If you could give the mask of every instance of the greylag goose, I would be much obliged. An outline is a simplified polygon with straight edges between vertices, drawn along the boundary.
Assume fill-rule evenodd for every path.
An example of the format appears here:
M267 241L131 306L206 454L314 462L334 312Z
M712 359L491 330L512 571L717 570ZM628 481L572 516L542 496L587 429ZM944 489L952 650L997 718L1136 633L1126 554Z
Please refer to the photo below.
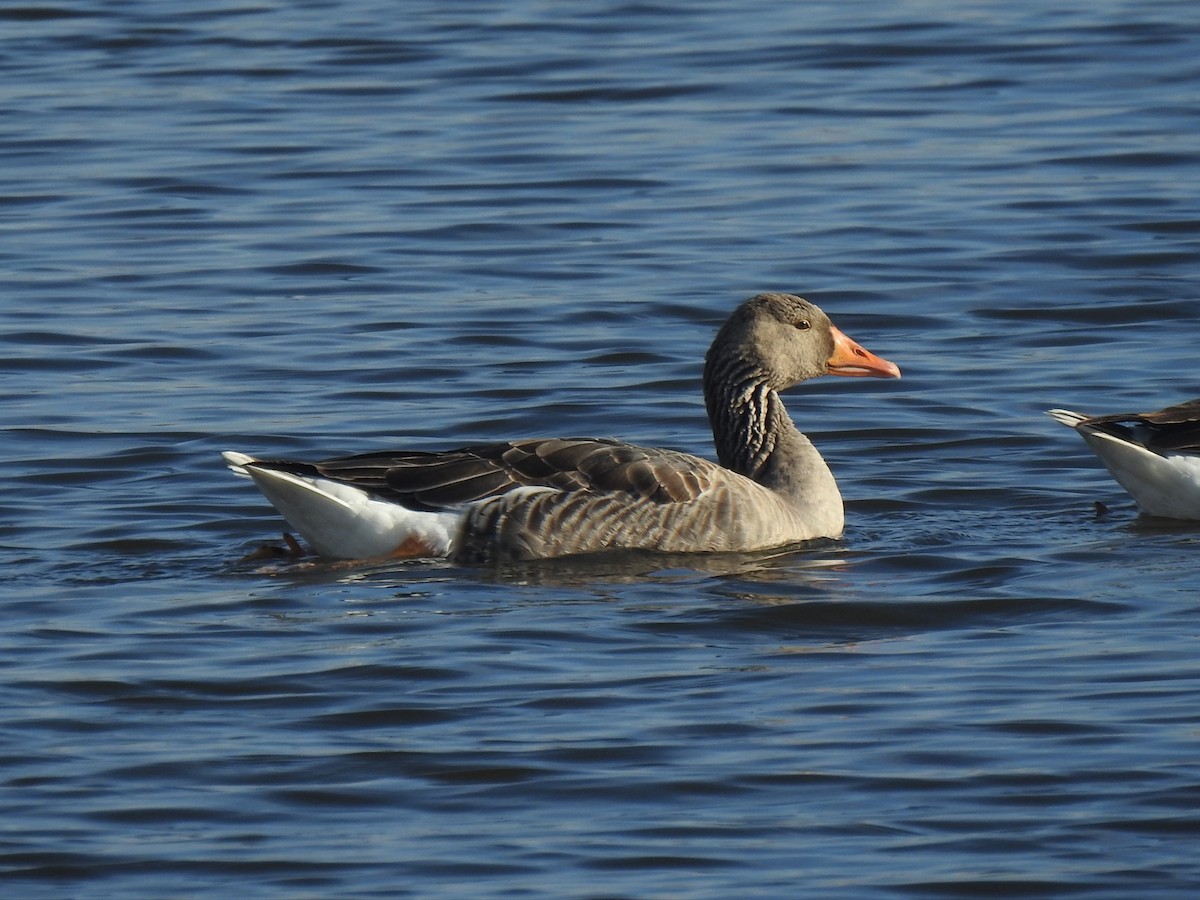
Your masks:
M1150 515L1169 518L1200 520L1200 398L1150 413L1124 413L1090 416L1063 409L1050 409L1047 415L1078 432L1098 456L1118 483L1131 494L1142 511Z
M222 454L234 473L252 478L262 493L319 555L345 559L381 557L448 557L464 563L548 558L626 549L678 552L754 551L843 533L843 503L833 476L813 444L793 426L778 391L823 374L900 378L898 366L869 352L841 332L816 305L790 294L766 293L740 304L719 330L706 357L702 385L720 464L683 452L637 446L610 439L540 438L470 446L442 452L405 451L356 455L316 463L261 459L233 451Z

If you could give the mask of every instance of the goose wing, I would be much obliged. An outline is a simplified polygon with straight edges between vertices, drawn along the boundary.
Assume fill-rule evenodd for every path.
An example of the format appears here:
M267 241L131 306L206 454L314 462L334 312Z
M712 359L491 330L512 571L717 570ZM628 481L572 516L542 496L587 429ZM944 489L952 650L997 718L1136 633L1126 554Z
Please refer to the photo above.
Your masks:
M1154 451L1200 451L1200 398L1148 413L1117 413L1084 418L1079 424L1085 426L1091 426L1120 438L1137 442ZM1130 424L1141 427L1135 432L1130 428Z
M716 463L678 451L641 447L609 439L583 438L543 438L479 445L438 452L403 451L338 457L313 464L279 460L259 460L254 464L309 477L318 477L358 487L379 498L395 502L412 509L431 511L452 508L524 487L542 487L560 491L620 495L661 504L688 502L707 492L717 480L731 474Z

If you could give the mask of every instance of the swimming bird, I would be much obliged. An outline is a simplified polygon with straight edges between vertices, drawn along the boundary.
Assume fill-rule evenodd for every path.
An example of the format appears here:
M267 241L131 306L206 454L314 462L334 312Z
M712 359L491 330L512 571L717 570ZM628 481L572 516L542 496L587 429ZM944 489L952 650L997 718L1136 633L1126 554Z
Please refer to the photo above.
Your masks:
M761 550L843 533L843 503L834 478L817 449L792 423L778 392L821 374L900 378L898 366L869 352L842 333L816 305L792 294L764 293L742 303L721 326L707 354L703 374L703 389L719 463L683 452L594 438L537 438L476 445L440 452L405 451L354 455L314 463L254 457L233 451L222 454L233 471L249 478L318 555L346 559L382 557L448 557L463 563L535 559L636 549L675 553Z
M1200 398L1150 413L1121 413L1091 416L1063 409L1050 409L1047 414L1063 424L1076 430L1100 458L1117 482L1131 494L1141 510L1150 515L1169 518L1200 520Z

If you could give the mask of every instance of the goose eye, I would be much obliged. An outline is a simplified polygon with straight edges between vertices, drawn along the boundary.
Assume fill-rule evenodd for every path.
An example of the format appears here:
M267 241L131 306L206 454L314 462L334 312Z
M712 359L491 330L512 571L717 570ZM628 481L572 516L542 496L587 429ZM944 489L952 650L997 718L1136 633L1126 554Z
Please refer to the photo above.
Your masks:
M809 330L811 326L810 322L807 320L800 320L793 324L797 330L804 331Z

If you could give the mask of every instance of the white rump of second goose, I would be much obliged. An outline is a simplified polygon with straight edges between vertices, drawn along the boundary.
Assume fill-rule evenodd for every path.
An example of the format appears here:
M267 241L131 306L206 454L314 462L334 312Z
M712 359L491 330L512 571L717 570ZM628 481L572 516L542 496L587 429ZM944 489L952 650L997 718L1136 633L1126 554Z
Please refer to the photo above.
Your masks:
M672 553L756 551L841 535L844 527L843 503L835 479L820 453L789 417L779 392L802 381L825 375L900 378L898 366L869 352L839 330L819 307L804 299L785 293L763 293L741 304L721 326L706 356L703 387L718 462L682 452L593 438L537 438L490 443L437 452L405 451L361 454L311 463L226 452L223 457L236 474L247 476L318 555L340 559L446 557L465 563L528 560L623 550L646 550Z
M1049 409L1048 415L1079 433L1104 464L1116 481L1131 494L1141 510L1151 516L1200 521L1200 398L1148 413L1117 413L1092 416L1064 409Z

